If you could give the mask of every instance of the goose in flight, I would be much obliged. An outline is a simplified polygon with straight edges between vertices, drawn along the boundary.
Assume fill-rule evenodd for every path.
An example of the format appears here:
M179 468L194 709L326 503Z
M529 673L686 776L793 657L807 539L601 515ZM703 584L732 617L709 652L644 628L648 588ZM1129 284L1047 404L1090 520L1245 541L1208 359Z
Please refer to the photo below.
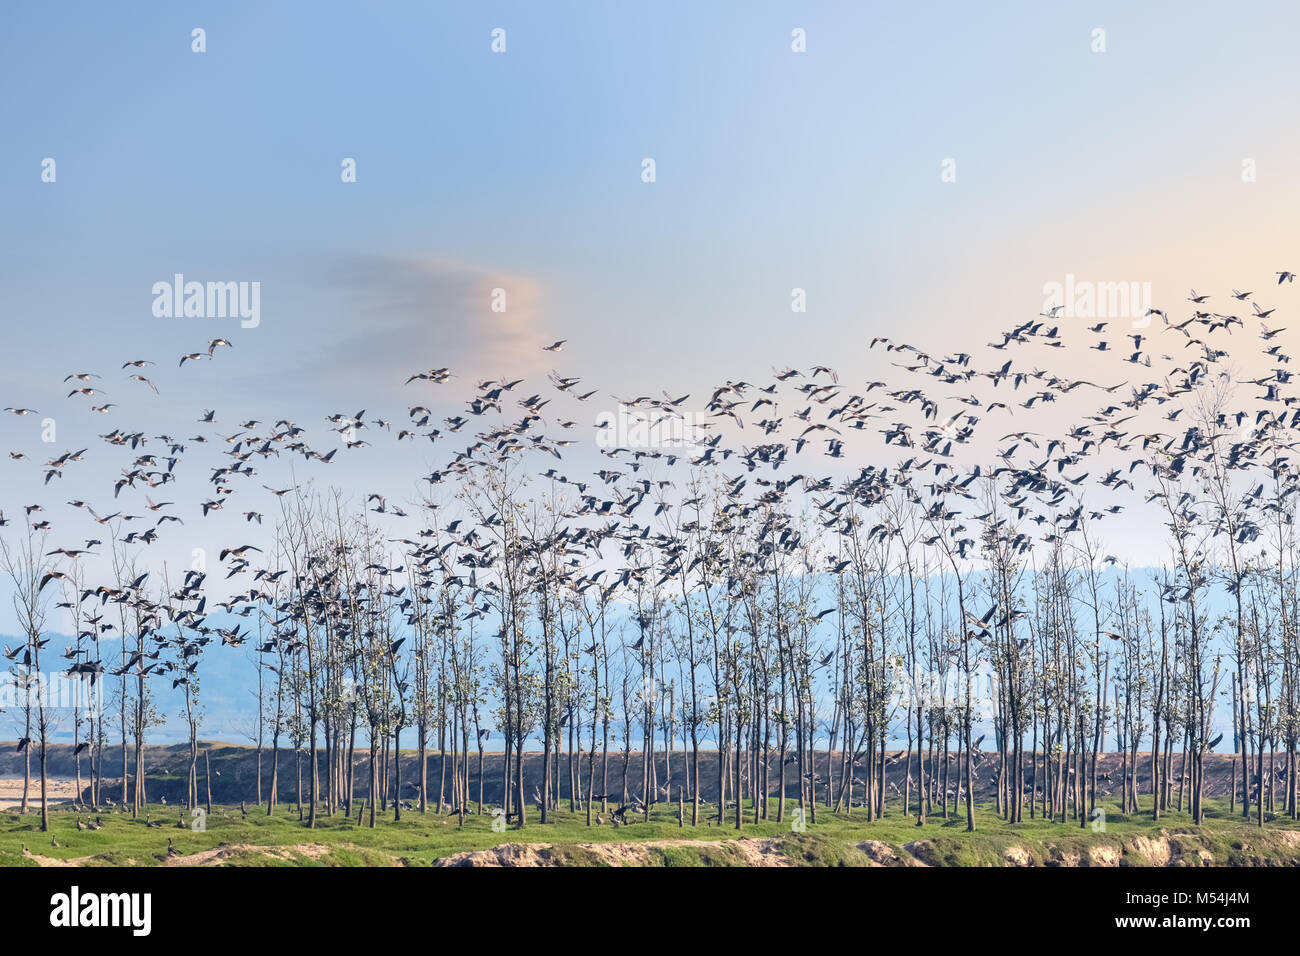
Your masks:
M62 554L74 560L85 554L94 554L94 552L84 549L75 549L59 548L46 553L48 557L57 554Z
M69 580L68 576L64 572L56 571L48 571L42 578L38 587L38 593L44 590L51 580L61 580L65 581Z
M563 346L566 344L567 340L559 340L550 345L543 347L543 351L554 352L559 352L563 350Z
M222 549L219 554L219 561L224 562L227 556L233 556L236 558L243 558L246 553L251 550L261 553L261 549L251 545L242 545L244 546L234 548Z

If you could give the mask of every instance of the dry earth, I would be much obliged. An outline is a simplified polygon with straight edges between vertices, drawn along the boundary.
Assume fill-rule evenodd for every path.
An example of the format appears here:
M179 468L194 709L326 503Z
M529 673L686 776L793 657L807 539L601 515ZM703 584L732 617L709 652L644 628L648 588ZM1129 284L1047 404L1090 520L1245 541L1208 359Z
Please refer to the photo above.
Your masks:
M300 857L317 860L325 856L333 849L346 847L332 847L317 843L286 845L223 844L213 848L195 853L168 857L160 861L163 866L172 867L203 866L218 866L228 863L232 858L245 854L257 854L291 863L299 862ZM98 858L91 856L62 859L34 853L24 848L23 856L43 867L77 867L96 864Z
M798 864L787 852L787 840L777 837L709 841L667 840L627 843L531 844L509 843L486 849L453 854L433 862L438 867L560 867L580 860L585 865L627 866L638 867L663 865L663 851L687 846L699 851L726 853L730 863L760 867L791 867ZM1048 843L1038 850L1012 842L1002 849L1002 865L1017 867L1086 867L1216 865L1214 856L1194 833L1162 831L1153 836L1138 835L1126 838L1123 843L1064 848ZM321 860L335 850L354 849L345 843L335 846L318 843L267 845L224 843L208 850L157 859L168 867L221 866L240 861L247 854L292 864ZM858 865L928 867L946 865L931 839L922 839L899 846L871 839L850 845L862 854ZM1260 834L1256 850L1282 850L1284 861L1291 856L1286 851L1300 850L1300 831L1278 830ZM72 867L97 864L94 856L60 859L24 850L24 857L43 867ZM393 857L392 865L406 865L405 859ZM1249 855L1251 846L1240 847Z
M613 866L642 866L658 864L652 853L653 848L689 846L695 848L730 849L740 854L747 866L786 867L795 864L782 853L780 840L774 838L762 839L741 838L728 841L650 841L638 843L588 843L569 845L567 849L579 851L596 862ZM523 867L528 866L551 867L565 865L552 856L552 844L504 844L486 850L462 852L439 859L433 865L441 867Z

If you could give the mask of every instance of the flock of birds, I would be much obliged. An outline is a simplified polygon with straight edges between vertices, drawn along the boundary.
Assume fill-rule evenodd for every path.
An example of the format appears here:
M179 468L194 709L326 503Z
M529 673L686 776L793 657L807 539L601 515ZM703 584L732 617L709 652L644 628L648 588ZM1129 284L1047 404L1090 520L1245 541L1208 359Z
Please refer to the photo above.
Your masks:
M458 376L447 366L416 371L403 387L434 390L410 404L400 425L362 409L323 418L342 448L309 444L309 427L284 417L238 418L229 426L215 407L200 411L193 435L156 434L141 423L112 423L116 408L96 371L71 372L65 401L85 402L113 426L98 437L105 450L80 448L39 460L20 448L8 452L14 466L41 469L43 487L53 490L73 469L91 469L104 488L96 500L66 500L92 534L75 535L50 497L0 513L1 535L24 529L49 540L39 591L58 581L64 590L59 606L76 615L77 641L62 654L68 671L85 677L163 675L176 690L190 681L206 644L244 645L251 615L265 613L274 630L257 652L291 655L302 648L307 624L332 614L341 623L349 587L383 594L412 619L419 591L450 583L468 592L465 618L484 618L501 606L494 533L504 517L488 506L446 518L453 495L507 464L564 495L564 519L533 544L554 560L572 591L611 600L638 588L659 589L692 575L702 559L673 513L747 529L754 547L735 560L760 571L778 554L797 555L808 534L790 505L797 495L829 540L858 533L861 512L901 494L916 510L926 545L971 560L990 521L1020 554L1125 510L1119 491L1139 492L1134 474L1142 467L1175 482L1199 474L1208 445L1229 435L1228 466L1244 473L1259 463L1294 497L1295 472L1275 467L1279 450L1292 448L1300 414L1278 328L1251 292L1232 290L1230 313L1211 312L1212 296L1191 291L1186 318L1151 309L1160 325L1126 332L1116 320L1087 325L1086 353L1099 355L1095 378L1114 365L1115 377L1096 381L1038 367L1044 356L1081 347L1062 332L1060 305L1013 326L988 345L989 361L964 352L942 355L878 335L868 349L882 350L900 381L849 386L830 366L775 369L768 380L726 380L702 399L710 434L692 447L599 448L607 462L590 472L563 473L582 426L550 408L557 399L585 404L600 393L575 375L552 371L544 384L530 388L524 379L480 380L463 406L448 415L443 392ZM88 558L130 553L122 567L139 567L172 526L236 511L250 529L262 529L268 506L304 492L301 481L275 485L256 480L265 463L294 455L320 468L381 441L460 445L422 480L431 497L444 493L441 508L398 504L389 491L364 491L365 510L391 524L397 560L375 560L365 570L377 584L347 584L337 566L276 567L273 543L260 530L219 550L228 598L209 602L210 572L189 569L178 582L162 582L157 567L95 583L81 570ZM1246 335L1247 322L1257 325L1256 372L1233 380L1258 407L1223 412L1215 423L1192 420L1183 400L1232 373L1228 343ZM690 411L690 394L611 398L658 420L671 421ZM196 501L176 502L193 448L219 448ZM1071 396L1089 405L1076 422L1039 432L1025 422ZM125 382L163 399L147 358L122 362ZM202 350L181 355L177 367L219 362L234 343L217 337ZM14 666L29 667L48 638L3 649ZM816 571L838 575L850 567L842 549L829 547ZM110 605L149 643L130 653ZM1254 541L1261 529L1248 511L1234 526L1240 542ZM105 634L124 640L121 658L110 662L97 649ZM899 529L883 516L864 534L883 542ZM1002 510L995 516L976 482L994 486ZM18 404L3 411L20 418L40 418L42 411ZM693 476L711 474L719 508ZM1243 497L1246 505L1264 505L1263 482ZM854 433L879 439L866 451L853 447ZM1090 504L1088 489L1100 489L1105 503ZM1292 272L1279 272L1276 285L1294 281ZM725 587L736 587L741 572L732 570ZM1173 507L1194 508L1186 494ZM544 349L560 354L563 339Z

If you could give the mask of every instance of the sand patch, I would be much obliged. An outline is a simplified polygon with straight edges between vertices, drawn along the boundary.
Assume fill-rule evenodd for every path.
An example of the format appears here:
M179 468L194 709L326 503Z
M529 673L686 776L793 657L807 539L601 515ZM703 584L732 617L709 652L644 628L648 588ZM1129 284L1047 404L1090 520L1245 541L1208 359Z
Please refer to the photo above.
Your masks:
M1003 852L1004 858L1008 865L1019 867L1027 867L1035 865L1036 862L1033 856L1027 848L1016 845L1010 845L1005 848Z
M164 847L156 856L160 865L168 867L216 866L223 865L232 858L244 853L256 853L290 863L301 863L301 856L311 860L319 860L335 849L347 849L344 845L336 847L318 843L279 845L229 844L223 843L213 848L188 854L168 856ZM24 850L24 858L31 860L43 867L75 867L98 865L102 860L97 856L86 856L64 859L33 853L29 850Z
M1119 867L1122 853L1118 847L1106 845L1098 845L1089 848L1088 853L1089 865L1095 867Z
M0 777L0 811L15 811L22 805L23 779L19 777ZM47 778L47 799L50 804L62 804L74 801L79 796L75 779ZM33 778L28 789L28 800L29 812L40 812L40 778Z
M900 857L897 849L892 845L881 841L867 840L856 844L856 848L865 854L874 866L885 866L924 865L913 859L904 859Z
M1145 864L1153 866L1168 866L1173 856L1173 848L1170 842L1166 831L1162 831L1162 835L1154 838L1143 836L1133 838L1132 843L1133 849L1144 858Z
M222 865L229 859L244 853L256 853L288 862L297 862L296 855L313 860L319 860L337 847L316 843L285 845L223 844L214 848L194 853L168 857L162 865L171 867L208 866Z
M80 867L97 858L91 856L79 857L66 859L46 856L33 853L29 850L24 849L23 854L24 858L32 860L42 867Z
M796 864L782 852L782 840L742 838L728 841L652 841L637 843L587 843L566 845L594 863L615 866L658 866L662 860L653 851L657 848L689 847L720 850L724 848L738 854L745 865L761 867L790 867ZM545 843L531 844L508 843L483 850L458 853L434 860L433 866L442 867L553 867L565 865L565 861L554 854L554 845Z

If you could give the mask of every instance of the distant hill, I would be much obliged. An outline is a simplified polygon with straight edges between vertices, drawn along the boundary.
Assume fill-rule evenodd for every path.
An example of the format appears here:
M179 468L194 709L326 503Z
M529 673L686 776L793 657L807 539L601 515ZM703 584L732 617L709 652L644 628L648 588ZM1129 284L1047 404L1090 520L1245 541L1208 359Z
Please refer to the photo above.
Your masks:
M205 794L203 750L209 754L213 773L211 784L214 803L256 803L263 799L270 780L271 756L269 749L262 754L262 792L259 798L256 748L215 741L203 741L198 766L200 794ZM163 798L170 804L183 804L186 787L188 745L147 746L145 761L149 801L156 802ZM279 800L283 803L297 800L299 762L302 770L304 798L309 767L308 754L285 749L280 752ZM607 792L610 802L624 802L623 753L611 750L606 779L600 754L596 756L595 793ZM1206 756L1206 795L1226 798L1232 781L1232 755L1210 754ZM502 802L501 753L488 753L484 760L483 799L492 806ZM994 799L994 769L999 761L996 753L980 753L976 773L976 795L981 801ZM54 744L49 751L48 766L51 778L73 779L77 772L71 746ZM1100 790L1103 797L1119 791L1121 756L1112 752L1099 757ZM702 798L707 802L717 801L717 752L701 752L700 781ZM120 800L121 748L113 747L105 752L104 775L106 797ZM14 743L0 743L0 777L22 777L23 756L14 752ZM902 759L892 763L887 772L886 801L898 806L905 783ZM403 798L416 799L417 767L415 753L402 750ZM688 756L679 751L671 756L671 801L675 802L688 774ZM526 754L524 773L526 795L531 795L542 775L542 754ZM359 799L368 793L368 754L358 750L355 766L355 793ZM633 751L627 769L627 795L635 798L640 792L640 753ZM436 801L442 762L436 752L427 759L430 800ZM1142 797L1149 800L1150 772L1149 755L1139 757L1138 779ZM817 753L818 799L825 799L826 755L824 750ZM659 786L668 783L668 758L661 752L655 755ZM477 754L471 754L470 792L472 802L479 793ZM567 760L561 757L561 801L567 803L569 794ZM951 756L949 785L955 793L960 771L955 751ZM787 765L788 793L797 794L796 763ZM584 753L579 764L582 792L587 792L587 761ZM769 772L772 795L776 795L780 771L774 765ZM89 762L84 753L81 758L82 781L88 778ZM836 786L839 781L839 753L833 755ZM1174 778L1180 773L1179 755L1174 754ZM1286 785L1279 779L1277 785L1279 803ZM450 794L451 755L446 762ZM1278 770L1285 770L1283 755L1278 755ZM854 789L855 803L861 796L860 785ZM1026 767L1027 782L1032 783L1034 774ZM912 769L914 791L916 775L915 761Z

